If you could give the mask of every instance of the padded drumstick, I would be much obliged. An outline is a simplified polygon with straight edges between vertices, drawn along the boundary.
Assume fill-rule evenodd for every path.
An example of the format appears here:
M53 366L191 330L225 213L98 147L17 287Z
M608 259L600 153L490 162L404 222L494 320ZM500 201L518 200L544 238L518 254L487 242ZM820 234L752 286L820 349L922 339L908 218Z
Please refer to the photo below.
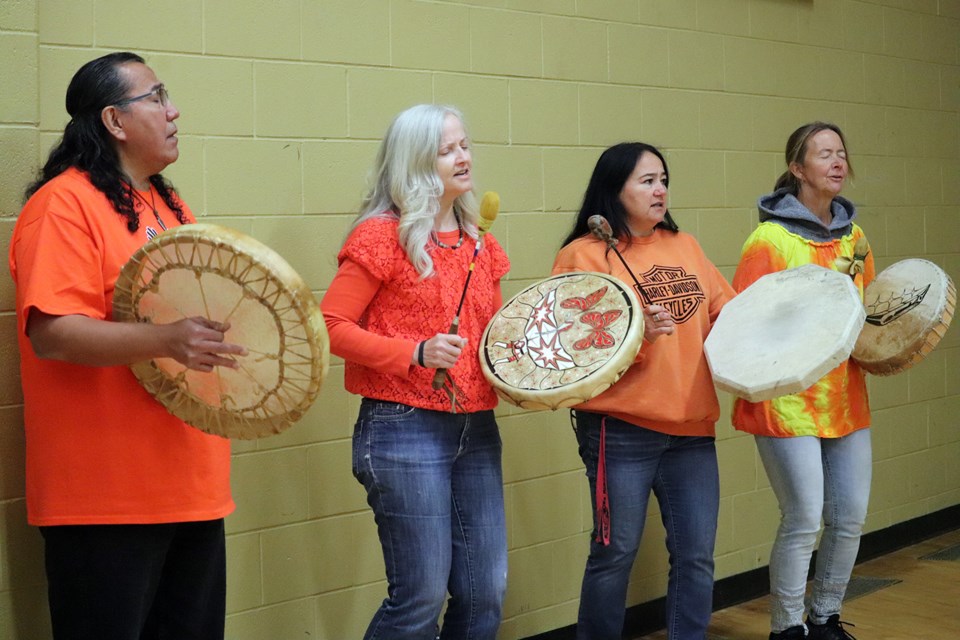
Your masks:
M594 235L612 247L615 247L616 243L613 237L612 229L606 218L600 215L594 215L589 217L587 222L589 228Z
M498 215L500 206L500 200L499 195L495 192L487 191L484 195L480 204L478 230L480 238L487 233Z
M495 192L487 191L481 200L478 224L478 238L468 271L464 286L454 319L448 333L457 335L459 327L460 315L469 283L475 267L475 262L482 243L483 236L488 232L499 212L500 202L499 195ZM444 368L438 368L431 383L434 389L442 389L448 371Z
M615 253L633 280L645 305L650 305L651 301L644 289L626 262L617 248L617 242L613 235L612 228L604 216L596 214L589 217L587 221L588 226L592 234L606 243Z

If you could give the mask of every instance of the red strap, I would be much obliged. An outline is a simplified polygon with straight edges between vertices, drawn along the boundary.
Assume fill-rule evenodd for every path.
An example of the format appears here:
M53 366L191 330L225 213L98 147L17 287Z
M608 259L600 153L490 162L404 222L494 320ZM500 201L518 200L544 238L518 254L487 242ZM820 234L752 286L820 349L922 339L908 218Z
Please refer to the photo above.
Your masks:
M610 509L607 488L605 462L605 426L606 416L601 419L601 429L595 494L597 529L596 541L607 547L610 543Z

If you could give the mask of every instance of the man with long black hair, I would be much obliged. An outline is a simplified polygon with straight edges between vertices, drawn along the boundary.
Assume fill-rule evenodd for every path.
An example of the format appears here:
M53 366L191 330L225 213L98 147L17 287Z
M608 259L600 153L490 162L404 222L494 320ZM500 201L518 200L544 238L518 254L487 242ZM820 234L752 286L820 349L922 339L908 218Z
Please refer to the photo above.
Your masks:
M226 326L198 317L167 324L119 323L112 320L113 287L123 265L145 242L167 227L194 222L191 212L160 172L178 158L177 110L166 89L140 56L125 52L106 55L81 66L67 88L66 107L71 118L28 195L12 236L9 267L14 280L25 411L28 522L40 527L44 542L52 625L56 640L223 639L225 600L224 517L234 509L229 483L230 442L194 429L172 415L137 383L128 364L157 357L172 358L192 369L206 372L217 366L237 367L231 356L245 354L244 348L223 342Z

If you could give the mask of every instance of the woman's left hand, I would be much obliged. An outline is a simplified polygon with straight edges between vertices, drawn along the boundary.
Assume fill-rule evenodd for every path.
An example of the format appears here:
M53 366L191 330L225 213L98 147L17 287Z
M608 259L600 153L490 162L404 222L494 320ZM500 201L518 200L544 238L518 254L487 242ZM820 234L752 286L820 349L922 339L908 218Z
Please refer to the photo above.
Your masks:
M670 335L674 333L675 325L670 313L665 307L656 304L652 304L645 307L643 311L645 317L644 322L644 336L647 341L652 343L662 335Z

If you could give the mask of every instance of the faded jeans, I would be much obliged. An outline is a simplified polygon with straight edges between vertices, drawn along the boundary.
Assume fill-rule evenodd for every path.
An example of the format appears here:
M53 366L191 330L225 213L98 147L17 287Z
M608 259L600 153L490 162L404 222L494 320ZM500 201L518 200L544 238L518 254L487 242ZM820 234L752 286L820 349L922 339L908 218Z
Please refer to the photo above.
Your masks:
M822 624L831 614L838 614L857 556L861 534L867 511L871 481L872 461L870 429L861 429L841 438L823 439L814 436L782 437L756 436L757 448L781 510L781 520L770 558L771 630L777 632L803 623L805 587L811 559L822 517L824 526L816 562L809 614L814 623Z
M449 599L439 635L443 640L495 640L500 621L502 602L506 586L507 551L501 465L501 441L492 410L460 415L415 408L402 404L363 399L353 438L353 473L364 486L378 527L388 582L388 594L368 626L364 639L435 640L439 617L448 593Z
M577 439L591 489L595 528L583 579L577 629L578 640L620 640L624 621L627 590L631 572L644 529L649 495L652 490L659 503L670 561L666 607L668 637L672 640L703 640L712 613L713 559L719 504L719 482L715 443L712 437L672 436L606 417L605 459L610 512L610 545L597 542L596 487L602 414L576 411Z

